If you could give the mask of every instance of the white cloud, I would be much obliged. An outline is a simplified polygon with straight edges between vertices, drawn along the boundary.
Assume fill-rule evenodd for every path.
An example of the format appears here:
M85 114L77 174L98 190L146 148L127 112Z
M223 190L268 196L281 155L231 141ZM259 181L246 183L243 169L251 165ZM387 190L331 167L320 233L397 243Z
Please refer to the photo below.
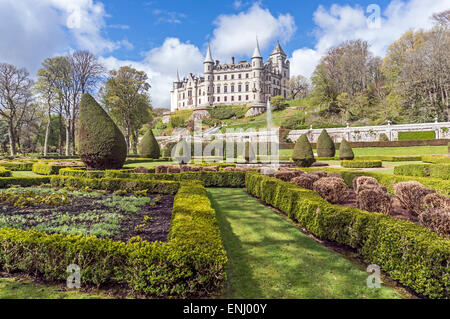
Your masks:
M252 5L247 11L240 12L236 14L224 15L220 15L214 22L215 27L211 42L213 57L219 59L229 59L233 55L241 56L243 54L251 56L255 47L256 37L257 35L262 50L275 40L279 40L283 43L289 41L296 29L294 18L289 14L281 14L275 18L268 9L263 9L258 1Z
M170 92L173 82L176 78L177 68L180 72L180 77L187 76L186 72L200 74L203 72L203 56L197 47L189 43L184 43L176 38L166 38L162 46L153 49L144 54L145 58L141 61L119 60L113 57L103 58L101 60L109 70L113 69L117 69L125 65L130 65L136 69L145 71L149 77L151 86L150 93L152 100L153 107L170 107Z
M293 75L301 74L309 77L320 60L320 57L324 55L328 49L341 43L346 40L359 39L366 40L371 45L370 49L375 55L384 56L387 48L392 42L396 40L405 32L410 29L428 28L432 26L432 22L430 18L433 13L444 11L450 7L450 0L437 1L431 0L413 0L407 1L393 0L382 13L380 28L368 28L367 18L372 13L366 13L366 9L359 6L342 6L335 4L331 6L328 10L320 5L314 14L314 21L317 26L315 33L317 40L314 49L308 48L302 48L294 51L291 59ZM310 64L315 61L313 65Z
M102 35L102 29L106 27L105 20L107 15L101 2L90 0L19 0L0 0L0 62L7 62L22 67L26 67L31 74L35 74L44 58L58 54L63 54L72 48L89 50L94 53L99 54L112 51L122 46L129 49L132 45L125 39L121 41L114 42L107 39Z

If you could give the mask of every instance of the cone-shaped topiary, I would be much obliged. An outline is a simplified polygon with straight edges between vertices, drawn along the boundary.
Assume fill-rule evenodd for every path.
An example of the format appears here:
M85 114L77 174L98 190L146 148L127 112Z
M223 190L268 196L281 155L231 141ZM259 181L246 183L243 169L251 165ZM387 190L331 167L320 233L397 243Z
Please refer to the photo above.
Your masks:
M315 161L314 154L310 143L306 135L307 134L304 134L300 136L300 137L296 142L293 152L292 156L292 160L294 161L297 166L304 167L308 167L312 165Z
M149 129L145 134L140 142L138 147L139 155L145 158L149 158L156 159L160 158L160 148L158 142L157 142L151 129Z
M352 149L349 143L344 139L342 139L339 150L339 156L341 160L353 160L354 158L354 154Z
M88 170L121 169L126 160L127 150L125 139L122 133L109 116L90 94L86 93L82 97L79 110L78 128L79 128L77 137L78 141L78 153L81 159L86 165Z
M334 142L328 134L326 130L324 129L321 133L318 139L317 148L317 153L318 157L334 157L335 155L335 151L336 151Z
M255 152L253 147L250 142L246 142L244 148L244 158L246 162L249 162L254 160L256 156L255 157Z

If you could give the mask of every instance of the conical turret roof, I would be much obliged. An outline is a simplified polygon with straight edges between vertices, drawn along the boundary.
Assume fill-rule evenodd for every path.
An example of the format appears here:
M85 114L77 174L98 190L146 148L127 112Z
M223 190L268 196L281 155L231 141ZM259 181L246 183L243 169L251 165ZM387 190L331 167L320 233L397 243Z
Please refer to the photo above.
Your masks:
M213 59L212 58L211 52L210 45L208 45L208 48L206 57L204 63L214 63Z
M252 59L255 58L262 58L260 51L258 39L256 39L256 46L253 53L252 58Z
M286 55L282 48L281 47L280 43L277 43L276 47L274 49L270 55L274 55L279 54L286 56Z

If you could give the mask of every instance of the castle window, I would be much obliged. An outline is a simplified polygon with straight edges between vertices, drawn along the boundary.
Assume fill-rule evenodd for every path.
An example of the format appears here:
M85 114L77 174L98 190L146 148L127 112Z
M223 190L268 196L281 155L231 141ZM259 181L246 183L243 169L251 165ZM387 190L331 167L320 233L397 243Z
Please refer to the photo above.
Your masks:
M224 102L227 102L227 97L225 95L224 100Z
M217 97L217 102L220 102L220 97Z
M246 96L246 100L248 101L249 100L249 96L247 94Z
M227 80L227 75L224 75L224 80Z
M233 84L231 87L231 91L233 94L235 90L233 89L235 88Z
M249 74L247 72L246 74L246 78L248 79L249 78Z
M247 83L246 88L246 92L249 92L249 85Z
M241 100L241 96L239 94L238 99L240 102Z
M185 99L185 93L183 93L183 99ZM183 106L184 106L184 105L183 104Z
M217 80L219 81L220 80L220 76L217 76Z
M234 96L231 96L231 101L234 101Z
M234 75L231 75L231 79L233 80L234 79Z
M241 92L242 90L242 85L238 85L238 92Z
M228 90L226 89L228 88L225 84L224 89L224 93L227 93Z

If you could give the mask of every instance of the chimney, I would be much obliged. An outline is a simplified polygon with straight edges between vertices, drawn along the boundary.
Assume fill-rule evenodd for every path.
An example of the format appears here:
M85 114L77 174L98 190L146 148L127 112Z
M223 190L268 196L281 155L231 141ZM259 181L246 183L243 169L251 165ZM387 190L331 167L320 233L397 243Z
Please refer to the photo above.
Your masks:
M232 57L232 63L234 66L235 62L235 57Z

